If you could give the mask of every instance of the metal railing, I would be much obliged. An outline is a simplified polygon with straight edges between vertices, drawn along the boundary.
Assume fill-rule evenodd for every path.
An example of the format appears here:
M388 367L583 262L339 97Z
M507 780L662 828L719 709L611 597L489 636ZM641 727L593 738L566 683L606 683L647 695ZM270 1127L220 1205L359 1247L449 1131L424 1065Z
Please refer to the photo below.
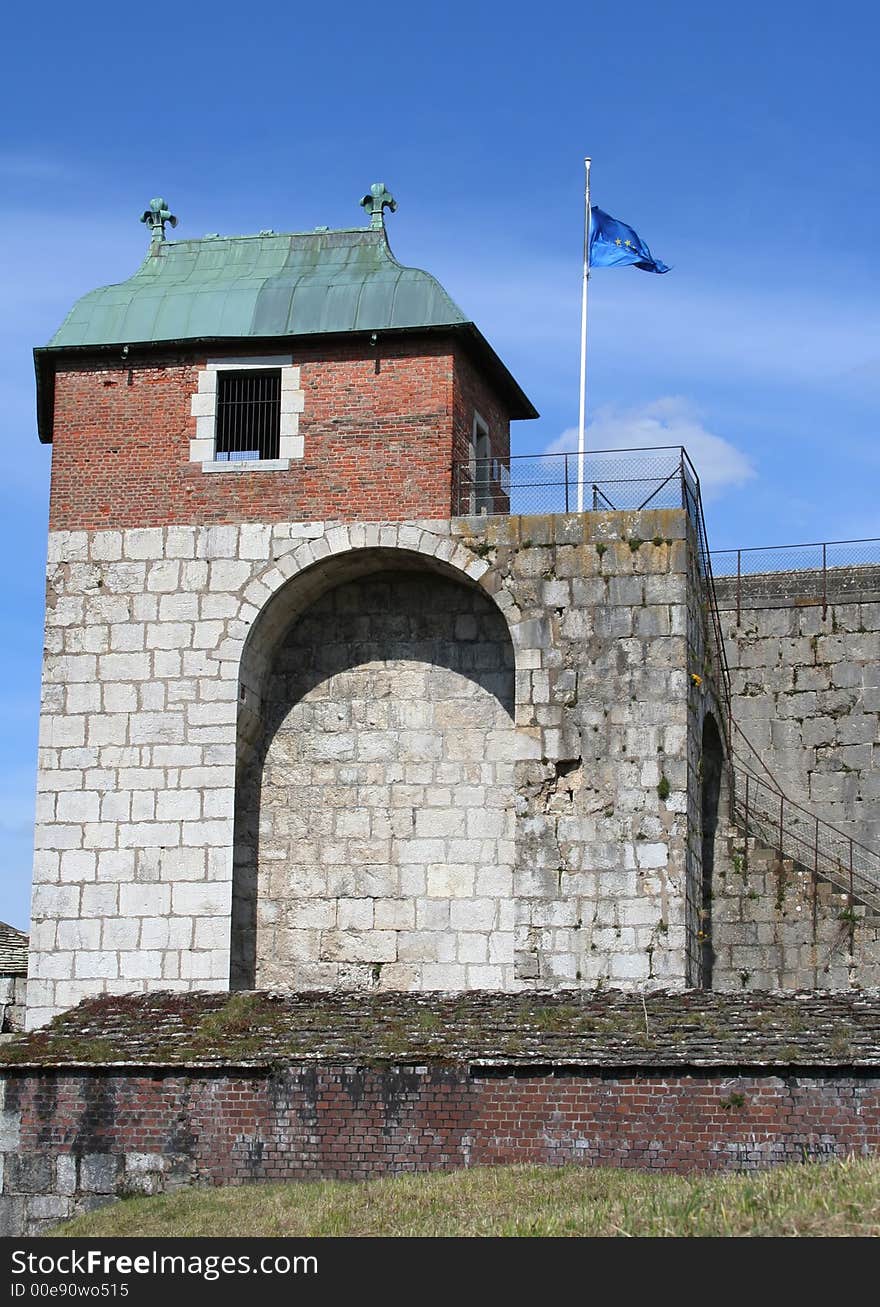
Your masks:
M754 605L755 598L781 606L821 605L826 616L830 598L844 602L861 594L880 590L876 569L880 567L880 538L825 542L712 551L712 563L716 577L734 582L732 597L738 623L743 609Z
M683 482L686 506L696 531L698 562L704 590L707 633L714 658L718 696L721 702L722 728L729 758L733 747L732 693L731 678L721 623L711 553L709 547L698 477L683 449Z
M281 368L220 371L218 378L215 457L218 461L248 461L278 458L280 444L281 372Z
M880 859L876 852L787 797L769 773L765 780L742 764L741 755L735 750L732 755L732 818L740 827L745 837L743 852L743 873L748 873L748 837L754 837L783 857L794 861L812 874L814 914L816 909L816 884L819 879L827 881L845 897L847 905L841 915L843 920L854 920L848 913L853 903L858 901L880 914Z
M856 900L880 914L880 855L788 797L732 715L732 691L715 579L737 578L737 605L742 605L742 578L758 576L784 578L796 572L817 575L818 601L827 605L830 578L840 579L846 570L880 565L880 539L710 552L698 478L684 447L674 447L588 451L582 470L577 453L512 457L507 464L496 459L461 461L453 468L453 509L458 515L561 513L584 511L607 511L684 508L694 528L705 599L706 636L717 681L730 785L731 816L746 836L744 858L748 859L748 837L756 838L784 858L793 860L813 875L813 909L816 913L816 882L824 879L847 898L841 918L851 920L847 911Z
M651 509L685 509L696 533L698 562L705 589L707 632L723 705L723 727L728 743L730 738L731 689L698 476L684 446L587 451L582 462L576 453L512 456L507 464L495 459L459 460L453 467L453 508L459 515L561 513L577 512L580 502L586 511L639 511Z
M700 484L684 447L674 446L624 450L592 450L585 454L582 470L577 453L512 456L507 462L496 458L457 460L453 466L453 511L455 515L478 515L482 513L551 514L581 511L607 511L676 508L688 507L688 493Z
M460 459L452 469L452 502L458 515L503 514L552 514L578 511L579 502L590 512L642 511L646 508L685 508L697 537L697 555L706 595L706 623L719 681L719 696L723 703L723 731L730 743L731 686L713 573L713 556L710 552L700 490L700 478L683 445L671 444L623 450L589 450L582 459L576 454L513 455L507 464L497 459Z
M816 884L820 878L833 886L845 899L840 920L854 924L852 908L857 901L880 915L880 854L786 795L762 756L733 717L729 678L726 682L730 730L729 774L731 789L731 816L746 836L743 854L747 868L749 836L775 850L781 858L791 859L812 875L814 925L817 908ZM822 605L825 617L830 595L840 599L863 590L878 589L858 569L876 569L880 563L880 538L711 552L713 571L723 581L735 580L737 625L743 608L743 579L761 579L764 596L776 606L809 602ZM710 598L720 630L717 593L713 588ZM812 595L803 588L805 578L814 582ZM791 586L795 574L799 581L796 595Z

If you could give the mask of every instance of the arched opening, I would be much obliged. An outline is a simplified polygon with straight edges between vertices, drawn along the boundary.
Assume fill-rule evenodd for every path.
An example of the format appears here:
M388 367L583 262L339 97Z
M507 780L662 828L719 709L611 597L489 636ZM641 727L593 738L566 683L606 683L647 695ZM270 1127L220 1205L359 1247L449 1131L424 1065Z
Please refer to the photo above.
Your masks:
M235 988L324 989L377 988L409 990L511 987L513 978L514 653L507 625L498 608L474 582L439 563L428 568L415 554L364 550L342 562L329 560L290 582L271 601L252 633L243 667L243 705L236 807L231 984Z
M702 838L701 847L702 873L700 907L700 982L702 988L711 990L714 960L712 906L714 883L715 845L718 823L724 759L723 745L717 724L712 714L707 714L703 722L701 768L701 820Z

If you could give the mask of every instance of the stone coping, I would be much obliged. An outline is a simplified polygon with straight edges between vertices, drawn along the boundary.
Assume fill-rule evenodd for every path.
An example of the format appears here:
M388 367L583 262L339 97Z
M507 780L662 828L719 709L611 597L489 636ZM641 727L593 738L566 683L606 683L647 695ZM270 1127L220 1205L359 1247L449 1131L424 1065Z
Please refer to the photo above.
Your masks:
M785 571L743 574L740 583L740 603L743 610L770 608L809 607L826 602L835 605L877 602L880 598L880 566L873 564L830 567L824 578L821 570L807 567ZM726 574L713 577L719 609L725 612L736 609L737 576Z
M597 1068L822 1067L880 1067L880 990L843 993L750 992L746 994L697 991L637 993L619 991L534 993L308 993L240 992L235 994L158 992L142 995L91 999L57 1018L46 1028L0 1045L0 1070L91 1067L170 1068L269 1068L320 1063L361 1064L467 1063L477 1066L547 1066Z

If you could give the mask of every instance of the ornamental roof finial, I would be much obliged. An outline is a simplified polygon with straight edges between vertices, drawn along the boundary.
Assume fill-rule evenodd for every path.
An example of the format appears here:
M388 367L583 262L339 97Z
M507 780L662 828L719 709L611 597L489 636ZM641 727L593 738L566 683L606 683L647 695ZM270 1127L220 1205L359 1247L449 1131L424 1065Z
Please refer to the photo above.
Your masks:
M375 229L384 229L384 215L383 211L387 206L393 214L397 208L397 202L386 188L384 182L377 182L372 185L369 193L362 198L359 203L370 215L370 228Z
M149 224L151 233L151 243L157 243L165 241L165 226L168 222L173 228L177 226L178 220L170 211L165 200L161 198L155 198L150 201L149 207L140 217L140 222Z

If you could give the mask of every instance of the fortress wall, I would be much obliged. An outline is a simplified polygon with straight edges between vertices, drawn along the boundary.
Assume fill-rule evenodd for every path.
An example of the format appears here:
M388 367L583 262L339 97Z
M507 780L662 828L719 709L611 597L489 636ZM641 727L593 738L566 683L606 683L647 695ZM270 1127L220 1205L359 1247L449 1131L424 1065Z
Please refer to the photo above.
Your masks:
M880 569L873 566L783 572L717 579L716 586L732 679L734 719L757 750L757 758L734 733L734 744L750 766L760 774L762 761L787 796L874 850L880 850ZM880 924L875 913L825 882L814 882L811 867L780 859L774 849L744 837L726 822L720 832L712 908L713 985L729 991L780 988L843 989L880 983Z
M874 567L832 568L824 579L821 572L803 571L742 578L738 621L736 578L719 578L716 586L732 679L734 716L786 794L873 849L880 850L880 569Z
M50 539L28 1019L35 1026L92 994L155 989L228 989L238 764L245 760L237 729L240 718L262 722L267 705L241 671L245 642L274 598L281 606L280 633L343 578L335 565L364 572L416 566L431 584L438 573L481 592L505 621L515 656L513 753L493 762L514 762L513 969L502 982L526 987L683 984L687 978L685 893L689 791L700 750L697 725L711 700L711 685L692 681L688 615L692 545L684 512L641 512L340 525L322 522L53 532ZM378 983L391 954L385 939L381 957L363 956L369 984ZM482 865L487 875L512 865L497 849ZM507 812L510 790L496 790L486 812ZM363 875L362 851L348 848L351 874ZM451 847L434 864L455 866ZM485 894L468 900L477 915ZM354 898L389 899L356 890Z
M780 858L775 850L754 840L745 841L741 833L724 822L716 852L716 871L712 904L713 989L726 991L797 990L844 990L880 986L880 925L875 914L858 903L850 906L847 896L826 881L814 880L810 869Z

